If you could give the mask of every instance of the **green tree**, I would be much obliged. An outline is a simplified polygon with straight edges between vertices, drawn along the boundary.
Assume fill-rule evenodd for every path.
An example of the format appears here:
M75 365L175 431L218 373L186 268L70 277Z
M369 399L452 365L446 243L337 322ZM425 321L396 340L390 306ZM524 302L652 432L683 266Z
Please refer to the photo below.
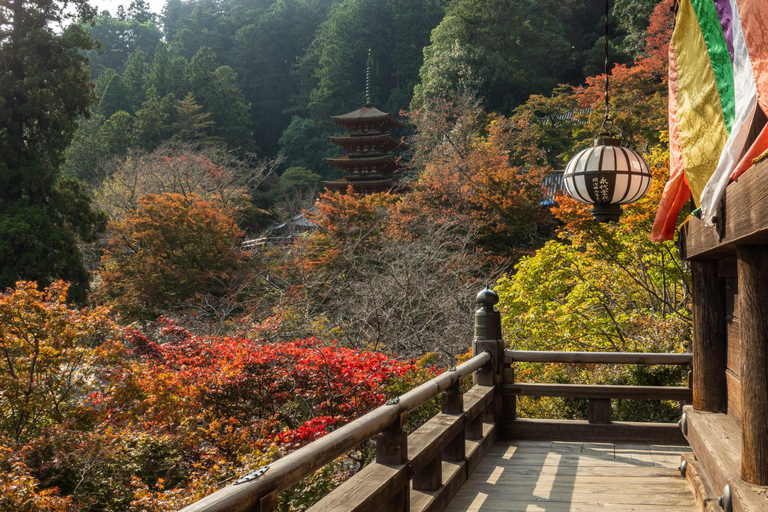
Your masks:
M334 178L341 177L341 172L325 163L324 158L331 156L338 153L337 149L328 142L327 137L336 131L333 124L328 120L318 121L311 119L294 116L279 141L282 156L286 159L287 165L293 167L305 167L317 173L326 178Z
M72 139L78 116L86 115L93 100L86 60L80 51L92 48L93 44L83 26L67 22L73 6L81 19L91 19L92 13L87 3L13 0L0 5L0 86L3 92L0 113L0 202L0 287L10 286L19 279L34 280L45 286L59 277L73 282L71 295L74 300L85 301L88 279L77 244L78 239L91 239L103 224L103 217L92 214L87 207L87 214L72 218L62 198L73 192L82 192L66 185L57 185L57 175L64 158L65 149Z
M98 105L98 110L101 115L108 118L118 111L131 111L133 106L130 100L131 95L128 89L124 84L120 74L110 74L111 76L104 90Z
M90 65L92 78L97 78L108 68L122 73L125 64L131 54L140 49L151 54L162 38L162 33L155 23L143 15L134 16L121 20L111 16L105 12L96 17L92 26L88 30L92 38L100 44L100 50L90 50L86 52Z
M176 97L172 92L162 98L158 98L155 94L150 94L148 100L143 104L141 109L136 113L133 131L133 144L149 150L156 148L160 143L171 138L173 121L176 115Z
M197 104L193 95L190 93L183 99L178 101L176 107L176 120L173 125L173 135L172 140L179 140L185 142L194 142L203 145L214 143L217 139L211 135L215 124L211 117L211 113L203 111L203 107Z
M233 52L230 64L237 72L246 100L253 105L252 114L255 140L261 149L269 153L276 153L279 137L291 122L291 114L286 112L291 98L298 93L296 82L291 75L296 59L305 53L314 38L318 28L327 18L329 9L341 0L277 0L251 23L245 25L235 33Z
M130 55L125 65L125 69L121 75L122 82L126 89L127 97L127 101L130 106L129 113L133 114L140 106L145 99L146 89L146 77L149 69L148 60L148 54L142 50L139 49Z
M304 167L289 167L281 176L281 186L283 190L287 192L308 190L318 185L318 183L322 180L322 176Z
M395 113L407 108L412 89L418 81L418 70L422 61L422 48L428 43L430 31L438 25L444 14L444 3L440 0L396 0L385 2L374 0L345 0L332 9L328 19L320 28L315 39L296 67L300 90L294 101L297 108L305 107L316 117L322 118L343 113L361 107L365 101L365 73L368 49L372 49L375 60L375 98L377 105Z
M622 43L622 49L633 57L639 56L645 46L650 17L652 13L661 0L616 0L612 10L612 15L618 21L618 25L625 33Z
M578 84L584 79L583 70L588 50L592 49L599 33L601 11L591 4L572 0L458 0L451 3L443 20L431 34L431 44L424 49L424 63L420 72L421 81L415 89L411 110L425 106L429 99L454 98L464 91L469 90L477 94L489 110L507 114L533 94L549 93L558 83Z
M557 239L551 240L534 255L524 259L516 266L516 272L500 280L496 288L499 293L505 339L517 350L619 351L624 352L682 352L691 337L690 294L690 277L683 266L673 242L653 243L650 239L651 226L668 171L669 152L658 146L647 157L654 174L650 190L640 201L626 207L622 223L600 224L593 221L587 207L562 195L553 211L563 224ZM653 367L582 369L549 365L524 367L520 374L522 379L543 382L564 382L656 385L679 384L684 376L684 370ZM667 404L622 403L616 417L626 420L670 421L679 415L678 409ZM570 418L582 411L571 401L523 402L523 410L538 417L564 414Z

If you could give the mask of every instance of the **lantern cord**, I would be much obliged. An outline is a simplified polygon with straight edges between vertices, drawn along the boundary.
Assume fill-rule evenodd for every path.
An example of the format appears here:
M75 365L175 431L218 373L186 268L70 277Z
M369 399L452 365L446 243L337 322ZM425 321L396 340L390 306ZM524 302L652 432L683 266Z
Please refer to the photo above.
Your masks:
M610 135L613 127L613 122L611 118L609 100L610 102L609 85L609 0L605 0L605 38L604 43L605 59L604 63L605 83L605 92L604 96L605 100L605 112L603 121L600 128L601 134Z

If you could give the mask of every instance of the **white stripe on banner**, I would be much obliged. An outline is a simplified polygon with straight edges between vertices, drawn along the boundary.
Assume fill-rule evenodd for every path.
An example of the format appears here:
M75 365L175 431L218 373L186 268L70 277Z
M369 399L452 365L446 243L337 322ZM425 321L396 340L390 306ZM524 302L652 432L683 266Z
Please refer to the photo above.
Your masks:
M712 226L717 213L718 206L725 193L731 173L739 162L757 107L757 93L755 79L751 62L743 32L736 0L730 0L733 16L734 71L735 107L735 116L733 126L722 153L717 167L702 192L700 202L702 219L706 225Z

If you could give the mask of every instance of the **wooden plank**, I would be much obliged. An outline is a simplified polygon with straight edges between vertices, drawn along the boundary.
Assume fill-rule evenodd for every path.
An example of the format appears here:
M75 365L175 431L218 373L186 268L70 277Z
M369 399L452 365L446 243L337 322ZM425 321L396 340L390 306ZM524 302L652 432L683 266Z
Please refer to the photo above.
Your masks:
M741 370L741 356L740 325L738 319L735 319L727 321L727 344L726 367L729 370L738 378L740 378Z
M582 486L572 489L565 489L561 491L538 492L532 493L527 497L516 488L512 487L508 489L497 486L487 486L479 485L465 491L460 491L452 501L452 506L469 506L479 493L489 494L483 509L494 510L489 507L491 502L509 503L525 500L529 504L537 504L548 505L549 503L588 504L597 502L624 505L633 505L639 502L644 505L692 507L695 502L690 490L680 486L678 481L678 485L671 489L660 489L650 493L641 493L639 489L630 489L626 491L609 492L597 487L589 488Z
M463 395L465 415L467 419L471 421L478 416L494 401L495 393L495 388L491 386L481 386L477 385L472 387Z
M690 402L692 398L692 390L686 387L660 386L636 386L602 385L521 383L507 384L502 387L502 394L507 395L550 397L591 398L601 398L610 399L614 398L660 400L672 400Z
M692 365L692 355L687 353L632 353L610 352L579 352L557 351L505 351L504 358L505 365L517 362L571 363L600 364L638 364L661 365Z
M629 459L647 465L655 466L650 450L650 446L645 443L633 443L617 442L615 445L615 459Z
M592 511L596 510L657 512L665 510L686 511L696 510L693 496L677 470L654 466L650 461L651 447L647 445L619 445L618 450L629 455L641 452L644 456L622 456L617 460L603 458L607 454L613 455L614 445L573 442L535 442L515 440L500 442L495 445L445 510L454 511ZM599 448L599 456L593 456L588 450Z
M738 308L738 280L735 278L724 278L725 286L725 292L726 318L733 318L737 319L739 315Z
M683 458L686 464L686 468L685 477L691 488L700 510L703 512L723 512L718 503L718 499L720 495L720 491L716 488L714 483L709 475L700 465L693 454L685 454Z
M467 463L467 470L468 476L472 474L483 459L496 442L498 438L499 429L495 424L487 423L483 423L483 431L484 435L482 439L478 440L465 440L465 451Z
M538 505L530 504L526 501L506 501L488 500L488 496L482 493L478 493L478 497L469 504L451 505L444 512L550 512L594 512L595 510L617 512L698 512L697 506L683 507L675 505L670 507L654 505L623 505L615 503L586 503L576 504L552 502Z
M741 246L737 247L739 290L740 328L741 347L743 352L741 371L742 403L742 443L741 478L751 483L759 485L768 485L768 342L768 301L765 294L768 289L768 244L758 246Z
M721 491L726 484L731 486L734 512L745 512L768 511L768 500L765 487L750 484L741 479L741 431L727 415L694 411L691 406L685 406L684 411L687 422L687 438L699 464L711 478L717 490Z
M349 480L343 483L324 498L310 508L307 512L371 512L379 510L390 502L408 483L409 469L408 465L391 466L373 463Z
M691 449L689 447L669 446L650 444L649 448L653 462L655 466L663 467L673 469L678 469L681 461L681 453L690 453Z
M742 410L742 391L741 382L735 374L728 369L726 372L726 379L728 398L727 414L739 428L741 426Z
M434 491L411 490L410 512L438 512L442 511L466 481L467 477L467 461L459 462L442 462L443 485Z
M691 261L693 308L693 405L696 410L712 412L725 412L727 405L727 393L725 379L725 370L727 347L725 316L725 288L723 280L717 277L717 260Z
M691 218L681 229L681 256L686 259L718 257L732 253L737 245L761 243L768 240L768 218L765 214L768 209L768 180L765 175L768 171L768 162L764 161L759 163L727 187L722 210L719 216L718 226L708 227L698 218Z
M636 442L675 445L686 445L685 439L676 424L621 422L616 422L606 425L590 424L586 421L574 420L553 420L520 419L502 425L502 433L505 438L531 440L559 440L593 442L609 442L613 441Z
M700 412L694 411L691 406L685 406L684 412L687 423L687 432L686 437L697 459L712 477L717 489L722 489L733 476L738 476L738 469L740 465L741 434L738 428L729 417L724 414Z
M448 442L456 437L466 425L466 419L461 415L450 415L441 413L431 419L408 437L408 446L410 462L413 471L418 472L425 468L432 460L439 459L443 449Z

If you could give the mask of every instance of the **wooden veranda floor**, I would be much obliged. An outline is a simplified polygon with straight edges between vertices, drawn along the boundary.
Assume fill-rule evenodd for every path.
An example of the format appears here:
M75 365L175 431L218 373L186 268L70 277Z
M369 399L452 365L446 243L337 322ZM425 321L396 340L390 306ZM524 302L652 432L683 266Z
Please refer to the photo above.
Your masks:
M550 512L607 510L619 512L633 511L644 512L677 512L698 510L694 497L687 483L678 470L681 453L690 451L688 447L619 443L593 443L498 440L448 505L445 512L526 511L543 511Z

